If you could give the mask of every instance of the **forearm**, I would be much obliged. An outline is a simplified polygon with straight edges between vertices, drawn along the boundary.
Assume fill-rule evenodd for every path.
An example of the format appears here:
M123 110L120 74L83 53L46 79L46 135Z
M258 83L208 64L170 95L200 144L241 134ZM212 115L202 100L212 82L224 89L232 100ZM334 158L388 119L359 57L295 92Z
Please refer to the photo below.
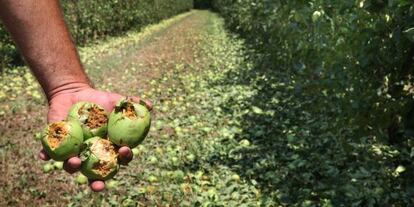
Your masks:
M55 0L0 0L0 17L3 22L17 44L26 61L41 85L46 95L49 100L57 94L67 91L75 91L84 88L89 87L90 83L81 65L76 49L66 25L60 8L59 1Z

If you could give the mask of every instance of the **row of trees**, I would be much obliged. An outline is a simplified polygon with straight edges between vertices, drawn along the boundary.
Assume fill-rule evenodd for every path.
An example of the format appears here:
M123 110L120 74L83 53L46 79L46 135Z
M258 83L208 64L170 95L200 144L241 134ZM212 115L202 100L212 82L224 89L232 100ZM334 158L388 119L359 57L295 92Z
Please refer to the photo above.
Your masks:
M286 96L291 104L286 105L283 111L265 123L275 127L264 139L271 139L267 144L281 142L276 134L280 133L280 126L289 121L286 131L295 131L298 125L303 133L300 141L306 154L303 159L325 160L331 164L313 162L314 166L302 167L298 171L290 170L291 179L283 182L267 183L268 186L279 186L278 191L287 186L287 196L291 199L322 199L323 195L346 206L353 204L367 206L375 204L398 203L403 206L413 205L414 167L412 159L414 155L414 96L413 78L414 58L414 2L405 0L311 0L307 1L275 0L214 0L203 2L212 3L214 9L224 17L229 28L244 38L254 52L250 57L255 63L254 71L247 76L252 80L261 79L257 82L260 93L252 103L262 102L261 108L277 110L276 98L282 91L273 90L274 86L282 83L293 88ZM324 182L325 190L318 189L318 180L327 179L332 171L321 171L325 166L334 167L337 177L336 184ZM324 154L315 154L305 148L310 145L315 152L328 145L314 146L321 142L331 143L330 148L323 150ZM310 185L313 195L299 192ZM283 156L282 152L274 152L280 161ZM280 149L285 155L293 152L289 150ZM312 182L303 176L309 172ZM347 178L361 183L345 182ZM261 123L256 120L251 126ZM310 114L311 120L306 117Z
M94 40L110 35L119 35L130 29L138 29L144 26L172 16L182 12L187 11L193 8L193 0L103 0L63 0L61 2L65 15L66 20L72 33L74 39L79 45L83 45ZM0 68L4 68L13 65L22 63L17 50L6 31L0 25Z
M326 0L300 1L274 1L268 0L262 1L246 0L236 1L227 0L223 1L214 1L214 6L226 19L229 27L236 31L249 41L260 54L261 67L270 73L287 72L297 84L297 88L308 94L324 97L328 101L321 106L315 105L315 109L324 108L336 108L340 103L341 113L341 125L355 125L359 127L362 133L386 133L391 143L399 142L398 134L405 125L413 126L412 116L413 96L412 77L414 64L414 3L404 0L363 0L359 1L349 0L344 1Z

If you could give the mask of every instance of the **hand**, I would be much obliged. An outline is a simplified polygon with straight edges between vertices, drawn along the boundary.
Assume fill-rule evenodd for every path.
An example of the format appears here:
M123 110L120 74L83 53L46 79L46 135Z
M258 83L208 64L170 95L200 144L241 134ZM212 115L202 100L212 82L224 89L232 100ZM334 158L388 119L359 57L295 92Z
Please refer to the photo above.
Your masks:
M68 113L72 105L78 102L82 101L86 101L95 103L105 108L108 112L112 111L114 107L119 100L123 98L120 94L99 91L89 87L84 87L77 89L73 89L62 91L50 97L49 105L48 120L49 123L59 121L66 119ZM79 170L81 165L81 161L79 157L72 157L64 162L64 169L69 173L73 173ZM129 147L121 147L118 151L120 164L126 165L131 161L133 157L133 153ZM105 187L104 181L91 181L90 186L92 190L97 192L102 191ZM50 160L49 156L46 154L44 150L41 150L39 154L39 158L43 160ZM151 111L152 107L152 103L146 100L145 102L147 106ZM132 101L138 102L141 100L137 97L131 97Z

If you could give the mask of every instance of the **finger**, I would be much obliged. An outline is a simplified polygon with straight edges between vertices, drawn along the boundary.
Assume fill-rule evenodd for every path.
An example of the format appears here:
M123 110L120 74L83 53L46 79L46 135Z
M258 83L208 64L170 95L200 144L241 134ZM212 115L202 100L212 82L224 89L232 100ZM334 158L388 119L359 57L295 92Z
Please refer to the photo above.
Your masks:
M95 181L91 181L90 183L90 187L92 191L96 192L100 192L104 190L105 188L105 182L103 181L97 180Z
M107 93L106 99L105 100L107 101L102 100L103 104L101 105L109 112L111 112L119 101L126 98L118 94L114 93Z
M128 97L133 101L137 103L141 103L141 101L145 103L145 104L148 109L149 110L151 111L153 107L153 106L152 102L148 100L144 100L138 97Z
M79 157L71 157L73 158L69 158L66 162L65 160L63 168L69 173L72 174L76 172L80 169L81 165L81 161Z
M142 98L137 97L133 97L127 96L126 99L129 99L133 101L133 102L140 103L141 99Z
M42 149L39 153L38 155L39 159L44 160L42 161L46 161L50 160L50 158L44 149Z
M153 103L151 101L147 100L143 100L145 103L147 107L150 111L153 109Z
M129 147L125 146L121 147L118 151L119 156L119 160L120 164L125 165L126 165L133 159L133 155L132 151Z

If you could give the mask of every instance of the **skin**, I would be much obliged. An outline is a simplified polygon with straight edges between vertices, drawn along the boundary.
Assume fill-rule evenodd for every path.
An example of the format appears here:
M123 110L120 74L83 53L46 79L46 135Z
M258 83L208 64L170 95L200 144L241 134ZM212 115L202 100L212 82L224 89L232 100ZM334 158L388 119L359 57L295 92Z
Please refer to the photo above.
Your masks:
M0 18L16 43L30 68L43 89L49 104L49 109L47 117L48 122L60 121L65 119L70 108L74 104L80 101L86 101L93 102L102 106L108 111L112 111L115 105L123 96L119 94L101 91L94 89L85 72L79 58L77 51L63 17L59 2L55 0L0 0ZM70 173L76 172L80 167L80 160L77 156L66 161L63 168ZM123 164L127 164L132 158L132 151L127 147L122 147L119 151L119 158ZM91 181L90 185L92 190L96 192L104 190L105 185L103 181ZM39 154L39 159L46 160L50 159L42 149ZM152 104L146 100L148 109L152 109ZM133 101L139 102L139 97L132 97Z

